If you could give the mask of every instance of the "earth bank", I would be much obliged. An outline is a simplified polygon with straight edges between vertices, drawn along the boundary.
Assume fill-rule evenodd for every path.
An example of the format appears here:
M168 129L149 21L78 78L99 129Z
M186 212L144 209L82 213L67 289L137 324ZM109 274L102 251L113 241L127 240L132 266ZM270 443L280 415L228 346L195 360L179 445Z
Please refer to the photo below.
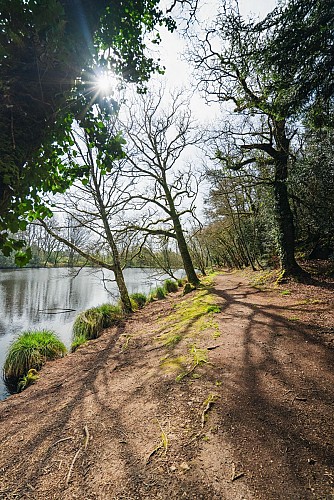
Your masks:
M333 283L329 280L308 285L292 284L262 289L251 287L247 277L239 273L223 273L215 276L204 288L182 297L181 291L134 314L125 324L106 330L103 335L61 360L46 364L36 385L0 403L0 499L168 499L334 499L334 459L333 444L334 376Z

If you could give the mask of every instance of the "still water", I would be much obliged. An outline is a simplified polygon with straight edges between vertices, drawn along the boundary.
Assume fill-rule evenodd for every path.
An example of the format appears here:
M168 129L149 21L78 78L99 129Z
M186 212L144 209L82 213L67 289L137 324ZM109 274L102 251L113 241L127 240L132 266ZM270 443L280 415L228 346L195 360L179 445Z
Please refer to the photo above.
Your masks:
M56 332L68 349L71 344L71 333L73 322L78 313L91 307L107 302L116 302L118 298L117 288L111 271L104 270L103 272L92 268L76 269L54 268L50 269L34 269L0 270L0 400L6 398L8 394L2 378L2 369L10 344L22 331L32 329L50 329ZM161 283L166 276L162 277L152 270L142 269L125 269L124 274L129 293L140 292L148 293L151 289Z

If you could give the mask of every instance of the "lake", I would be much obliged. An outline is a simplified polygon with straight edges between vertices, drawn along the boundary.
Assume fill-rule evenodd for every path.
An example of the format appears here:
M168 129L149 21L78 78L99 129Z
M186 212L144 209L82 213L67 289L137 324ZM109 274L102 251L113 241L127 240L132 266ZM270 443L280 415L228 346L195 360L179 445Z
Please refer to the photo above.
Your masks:
M0 270L0 362L1 372L10 345L13 341L22 331L32 329L50 329L56 332L68 349L71 344L71 333L73 323L79 312L106 302L116 302L119 296L112 272L107 270L102 271L92 268L75 269L60 268L40 269L28 269ZM162 276L152 269L138 269L131 268L123 270L129 293L140 292L147 293L162 282L168 276ZM1 375L0 380L0 400L5 399L9 395Z

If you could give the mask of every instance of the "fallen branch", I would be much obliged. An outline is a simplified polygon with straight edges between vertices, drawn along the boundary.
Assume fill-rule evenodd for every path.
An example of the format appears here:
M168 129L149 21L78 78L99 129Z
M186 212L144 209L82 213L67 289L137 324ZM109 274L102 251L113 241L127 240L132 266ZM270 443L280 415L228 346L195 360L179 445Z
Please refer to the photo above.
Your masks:
M70 479L73 469L75 462L76 461L79 454L81 450L81 445L80 447L77 451L72 461L65 481L66 487L68 487Z
M51 445L52 447L55 446L60 443L68 440L72 440L74 438L71 436L69 437L67 437L60 439Z
M236 470L235 465L236 464L232 463L232 469L231 482L232 482L244 476L245 474L244 472L238 473L236 473Z
M90 437L88 427L86 424L84 428L85 437L84 446L84 450L86 450Z

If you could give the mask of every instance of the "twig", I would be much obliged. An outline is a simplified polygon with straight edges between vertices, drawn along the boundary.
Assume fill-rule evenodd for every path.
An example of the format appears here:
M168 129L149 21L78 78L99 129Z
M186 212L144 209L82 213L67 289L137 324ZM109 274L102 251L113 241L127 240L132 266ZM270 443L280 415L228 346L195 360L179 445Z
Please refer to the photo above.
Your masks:
M232 467L231 482L232 482L244 476L246 474L243 472L236 474L236 470L235 465L236 464L232 463Z
M146 464L148 464L152 456L158 452L159 450L164 449L165 451L165 455L166 455L168 448L168 437L166 433L163 429L158 419L156 419L161 431L161 442L151 451L146 460Z
M86 424L84 427L85 438L84 442L79 448L74 456L73 460L72 461L65 481L66 487L68 487L70 479L73 469L75 463L77 459L82 448L85 450L86 450L89 440L90 436L89 432L88 427Z
M85 438L84 443L84 450L86 450L90 437L89 430L88 431L88 427L86 424L84 427Z
M66 487L68 487L70 479L75 462L76 461L79 454L81 450L81 445L80 447L77 451L72 461L65 481Z
M60 443L64 441L71 440L74 438L71 436L69 437L67 437L60 439L51 445L52 447L55 446Z

